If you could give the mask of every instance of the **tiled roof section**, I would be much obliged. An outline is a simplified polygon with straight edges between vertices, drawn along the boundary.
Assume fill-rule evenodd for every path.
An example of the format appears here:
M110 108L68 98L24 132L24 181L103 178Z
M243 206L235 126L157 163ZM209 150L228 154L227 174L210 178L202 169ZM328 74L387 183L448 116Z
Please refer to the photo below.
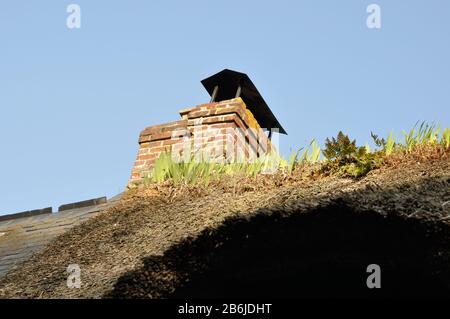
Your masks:
M2 276L18 264L30 258L32 254L42 249L57 236L67 231L67 230L96 215L101 211L113 205L120 199L121 194L106 201L94 201L92 206L69 209L55 213L38 214L29 216L25 215L10 215L10 219L0 220L0 276Z

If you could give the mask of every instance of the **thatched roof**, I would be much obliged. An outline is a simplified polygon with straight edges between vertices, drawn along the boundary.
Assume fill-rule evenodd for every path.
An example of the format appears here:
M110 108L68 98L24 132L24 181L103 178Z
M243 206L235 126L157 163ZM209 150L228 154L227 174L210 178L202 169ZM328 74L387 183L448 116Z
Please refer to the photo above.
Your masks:
M297 296L352 295L369 292L365 286L365 264L378 263L385 269L385 293L427 293L444 294L449 292L450 282L450 163L448 155L420 162L412 157L397 165L389 165L375 171L359 181L331 176L316 178L303 171L293 176L260 176L255 180L236 180L222 181L206 187L179 187L163 186L131 191L115 206L61 235L43 250L0 279L0 296L7 297L93 298L106 297L148 297L152 298L196 296L203 297L227 296ZM76 263L81 267L81 289L70 289L66 287L67 265ZM414 284L407 282L412 274L416 280Z

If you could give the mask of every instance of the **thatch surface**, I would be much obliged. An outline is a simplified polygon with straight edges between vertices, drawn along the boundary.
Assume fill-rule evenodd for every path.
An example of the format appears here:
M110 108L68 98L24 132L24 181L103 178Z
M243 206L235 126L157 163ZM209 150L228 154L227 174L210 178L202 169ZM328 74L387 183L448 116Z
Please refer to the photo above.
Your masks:
M162 186L141 190L134 190L125 195L120 203L54 240L49 246L0 280L0 296L8 298L13 297L47 298L158 297L182 296L181 287L203 272L207 272L211 265L224 260L224 256L213 251L234 241L234 249L238 249L248 236L262 239L261 228L269 233L277 221L293 219L291 225L300 225L297 233L301 236L301 220L296 220L297 216L308 216L327 211L328 217L336 207L345 208L345 216L365 213L376 214L383 218L396 217L396 222L413 220L425 227L425 233L436 234L440 249L444 249L443 254L447 254L447 226L450 221L450 157L448 153L436 157L418 158L411 156L374 171L359 181L332 176L324 177L312 177L307 167L290 177L279 174L275 176L260 176L255 180L233 178L214 183L208 187L180 187ZM82 288L69 290L66 285L66 266L79 263L82 273ZM284 230L292 237L294 233L283 226L278 234L272 233L267 238L283 237ZM320 223L313 223L311 227L320 227ZM265 244L261 239L257 243Z

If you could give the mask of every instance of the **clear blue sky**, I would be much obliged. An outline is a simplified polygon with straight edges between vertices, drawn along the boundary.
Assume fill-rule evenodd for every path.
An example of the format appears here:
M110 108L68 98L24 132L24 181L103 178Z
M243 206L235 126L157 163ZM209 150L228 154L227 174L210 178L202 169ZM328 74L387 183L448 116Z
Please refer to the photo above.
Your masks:
M446 0L417 1L405 0L373 0L237 1L233 0L175 1L112 1L62 0L31 1L0 1L0 214L45 207L106 195L110 198L125 188L136 155L138 134L144 127L178 119L178 109L209 101L209 96L198 81L224 68L231 68L248 74L289 134L281 137L281 148L284 153L304 145L315 137L322 143L325 138L343 130L362 144L370 140L370 131L385 134L411 128L417 120L435 121L443 126L450 126L450 2ZM372 3L380 4L382 12L382 29L368 29L366 7ZM81 29L68 29L66 8L71 2L81 6Z

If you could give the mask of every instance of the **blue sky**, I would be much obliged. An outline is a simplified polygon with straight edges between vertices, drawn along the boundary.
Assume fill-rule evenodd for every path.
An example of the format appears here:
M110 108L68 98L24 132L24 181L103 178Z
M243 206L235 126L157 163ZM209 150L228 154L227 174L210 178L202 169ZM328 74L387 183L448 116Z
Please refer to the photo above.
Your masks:
M301 1L221 1L96 1L78 0L16 1L0 1L0 214L45 207L101 196L113 196L125 188L136 155L138 134L144 127L178 119L178 109L210 101L209 96L198 81L225 68L247 72L289 135L280 137L281 150L286 154L316 138L320 142L342 130L362 144L370 140L370 131L386 135L391 129L399 135L402 129L410 129L418 119L450 126L450 2L446 0L416 1L309 0ZM368 29L366 7L372 3L381 5L382 29ZM81 6L81 29L68 29L66 8L71 2Z

